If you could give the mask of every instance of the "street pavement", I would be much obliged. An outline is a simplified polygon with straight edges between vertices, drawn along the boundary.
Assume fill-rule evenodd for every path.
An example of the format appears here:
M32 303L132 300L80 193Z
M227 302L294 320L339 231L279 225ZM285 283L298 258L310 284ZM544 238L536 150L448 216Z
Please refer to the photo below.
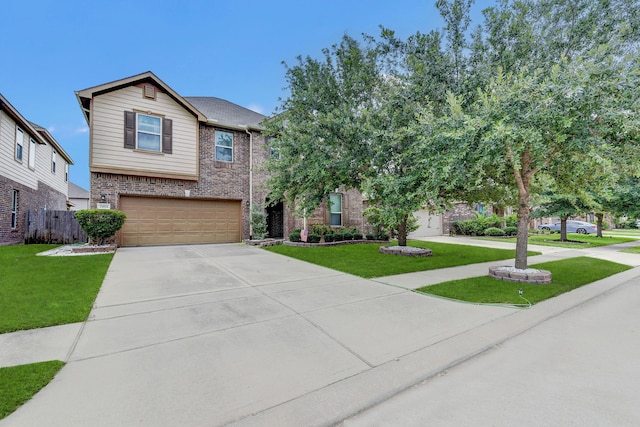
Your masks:
M462 384L476 364L501 354L496 348L522 348L514 344L544 328L550 346L569 332L577 341L590 343L586 357L599 346L589 322L577 322L571 331L567 325L549 326L583 307L609 307L612 295L629 296L622 290L638 288L640 269L635 268L523 310L505 307L464 304L421 295L410 291L415 285L487 274L486 264L368 280L280 256L251 246L231 244L118 249L87 323L0 335L0 367L58 358L68 363L48 386L13 414L0 421L0 426L134 426L215 426L219 425L292 426L330 425L342 422L365 426L385 417L384 411L413 397L412 390L428 389L447 372L459 372ZM638 267L640 255L617 253L622 246L601 250L579 251L542 247L541 261L579 255L596 256ZM505 425L490 412L478 413L481 424L463 420L457 425ZM613 324L624 338L632 339L637 318ZM517 366L522 357L508 358L494 368L497 378ZM496 247L505 243L443 237L439 241ZM537 368L553 377L559 360L542 353L550 362ZM404 421L420 425L422 414L418 412ZM608 340L605 348L616 352L618 340ZM638 348L618 347L629 354ZM534 355L536 347L519 355ZM599 366L603 359L594 356L593 363ZM405 425L391 421L377 425ZM605 323L599 336L607 337ZM624 407L626 400L610 403ZM633 408L627 408L633 421Z

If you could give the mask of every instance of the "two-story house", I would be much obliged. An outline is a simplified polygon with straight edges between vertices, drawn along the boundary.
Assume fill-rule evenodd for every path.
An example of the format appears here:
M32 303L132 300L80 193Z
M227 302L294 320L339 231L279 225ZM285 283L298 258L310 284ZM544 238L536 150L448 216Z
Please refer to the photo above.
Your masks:
M268 199L267 176L262 165L271 153L261 125L265 116L222 99L211 97L183 97L151 72L141 74L78 91L76 95L90 129L90 207L118 209L126 213L127 219L119 235L119 245L124 246L238 242L251 236L249 217L253 205L264 208ZM331 195L342 203L315 215L316 221L348 226L362 224L362 199L358 191ZM281 202L267 209L269 237L283 237L301 224Z
M29 121L0 94L0 244L24 242L26 212L31 209L67 210L69 167L73 163L69 156L46 129Z

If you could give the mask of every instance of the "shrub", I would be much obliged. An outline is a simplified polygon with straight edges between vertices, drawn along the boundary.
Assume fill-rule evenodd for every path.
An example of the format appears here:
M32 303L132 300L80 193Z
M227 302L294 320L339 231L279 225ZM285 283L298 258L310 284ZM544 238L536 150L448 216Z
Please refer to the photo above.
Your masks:
M369 240L375 240L376 238L376 236L372 233L367 233L366 235L366 239Z
M510 236L516 236L518 231L517 227L513 226L507 226L504 230L505 235Z
M300 229L296 229L291 233L289 235L289 240L292 242L300 242L301 240L301 231Z
M333 242L335 239L335 234L333 233L329 233L324 235L325 242Z
M495 227L490 227L484 230L484 235L487 236L503 236L505 235L505 231L502 230L502 229Z
M343 239L344 240L353 240L353 233L349 231L345 231L342 233Z
M513 227L517 228L517 214L514 214L504 217L505 222L507 227ZM506 230L506 228L505 227L505 232Z
M357 232L353 234L353 239L356 240L361 240L363 237L362 233Z
M266 213L262 209L255 205L254 205L252 209L250 219L252 230L252 238L254 239L261 240L265 238L267 234L267 224Z
M307 237L307 242L310 243L319 243L321 238L322 237L318 234L314 233L309 233Z
M123 226L126 216L124 212L117 210L92 209L90 210L83 210L75 211L74 216L80 225L93 242L101 245L105 243L105 240L115 235L118 230Z
M390 237L389 234L385 233L381 233L376 236L377 240L379 240L388 241Z

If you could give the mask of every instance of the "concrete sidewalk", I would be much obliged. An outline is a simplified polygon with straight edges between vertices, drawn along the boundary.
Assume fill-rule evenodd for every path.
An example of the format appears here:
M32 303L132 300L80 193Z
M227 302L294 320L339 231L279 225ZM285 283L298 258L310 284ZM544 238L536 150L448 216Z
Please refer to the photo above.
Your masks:
M0 363L19 364L21 347L33 349L38 333L42 343L59 345L57 349L41 356L69 361L52 383L12 415L1 421L0 426L153 425L325 425L338 422L456 364L480 353L640 275L640 269L633 269L534 306L529 310L461 304L420 295L406 289L411 277L424 281L419 272L405 278L404 287L388 286L394 279L366 280L240 244L120 249L115 256L88 322L32 332L33 340L28 341L26 332L0 335ZM448 269L447 281L454 270L467 277L487 274L486 264ZM582 256L586 252L541 247L546 257ZM442 237L440 241L470 244L463 239ZM505 243L473 240L473 244L490 245ZM611 251L602 251L596 256L611 256ZM640 264L639 254L628 260Z

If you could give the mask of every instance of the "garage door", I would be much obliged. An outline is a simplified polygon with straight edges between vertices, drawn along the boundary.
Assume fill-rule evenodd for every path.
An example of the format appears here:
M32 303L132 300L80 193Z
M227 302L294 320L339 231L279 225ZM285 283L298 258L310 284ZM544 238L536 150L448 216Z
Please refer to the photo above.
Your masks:
M417 218L417 225L420 227L415 231L411 232L407 237L416 239L417 238L442 235L442 215L429 212L428 210L421 210L414 213Z
M119 209L125 212L127 218L123 227L120 232L120 246L176 245L185 244L222 243L237 242L241 241L241 203L237 201L216 201L185 199L170 199L121 196Z

